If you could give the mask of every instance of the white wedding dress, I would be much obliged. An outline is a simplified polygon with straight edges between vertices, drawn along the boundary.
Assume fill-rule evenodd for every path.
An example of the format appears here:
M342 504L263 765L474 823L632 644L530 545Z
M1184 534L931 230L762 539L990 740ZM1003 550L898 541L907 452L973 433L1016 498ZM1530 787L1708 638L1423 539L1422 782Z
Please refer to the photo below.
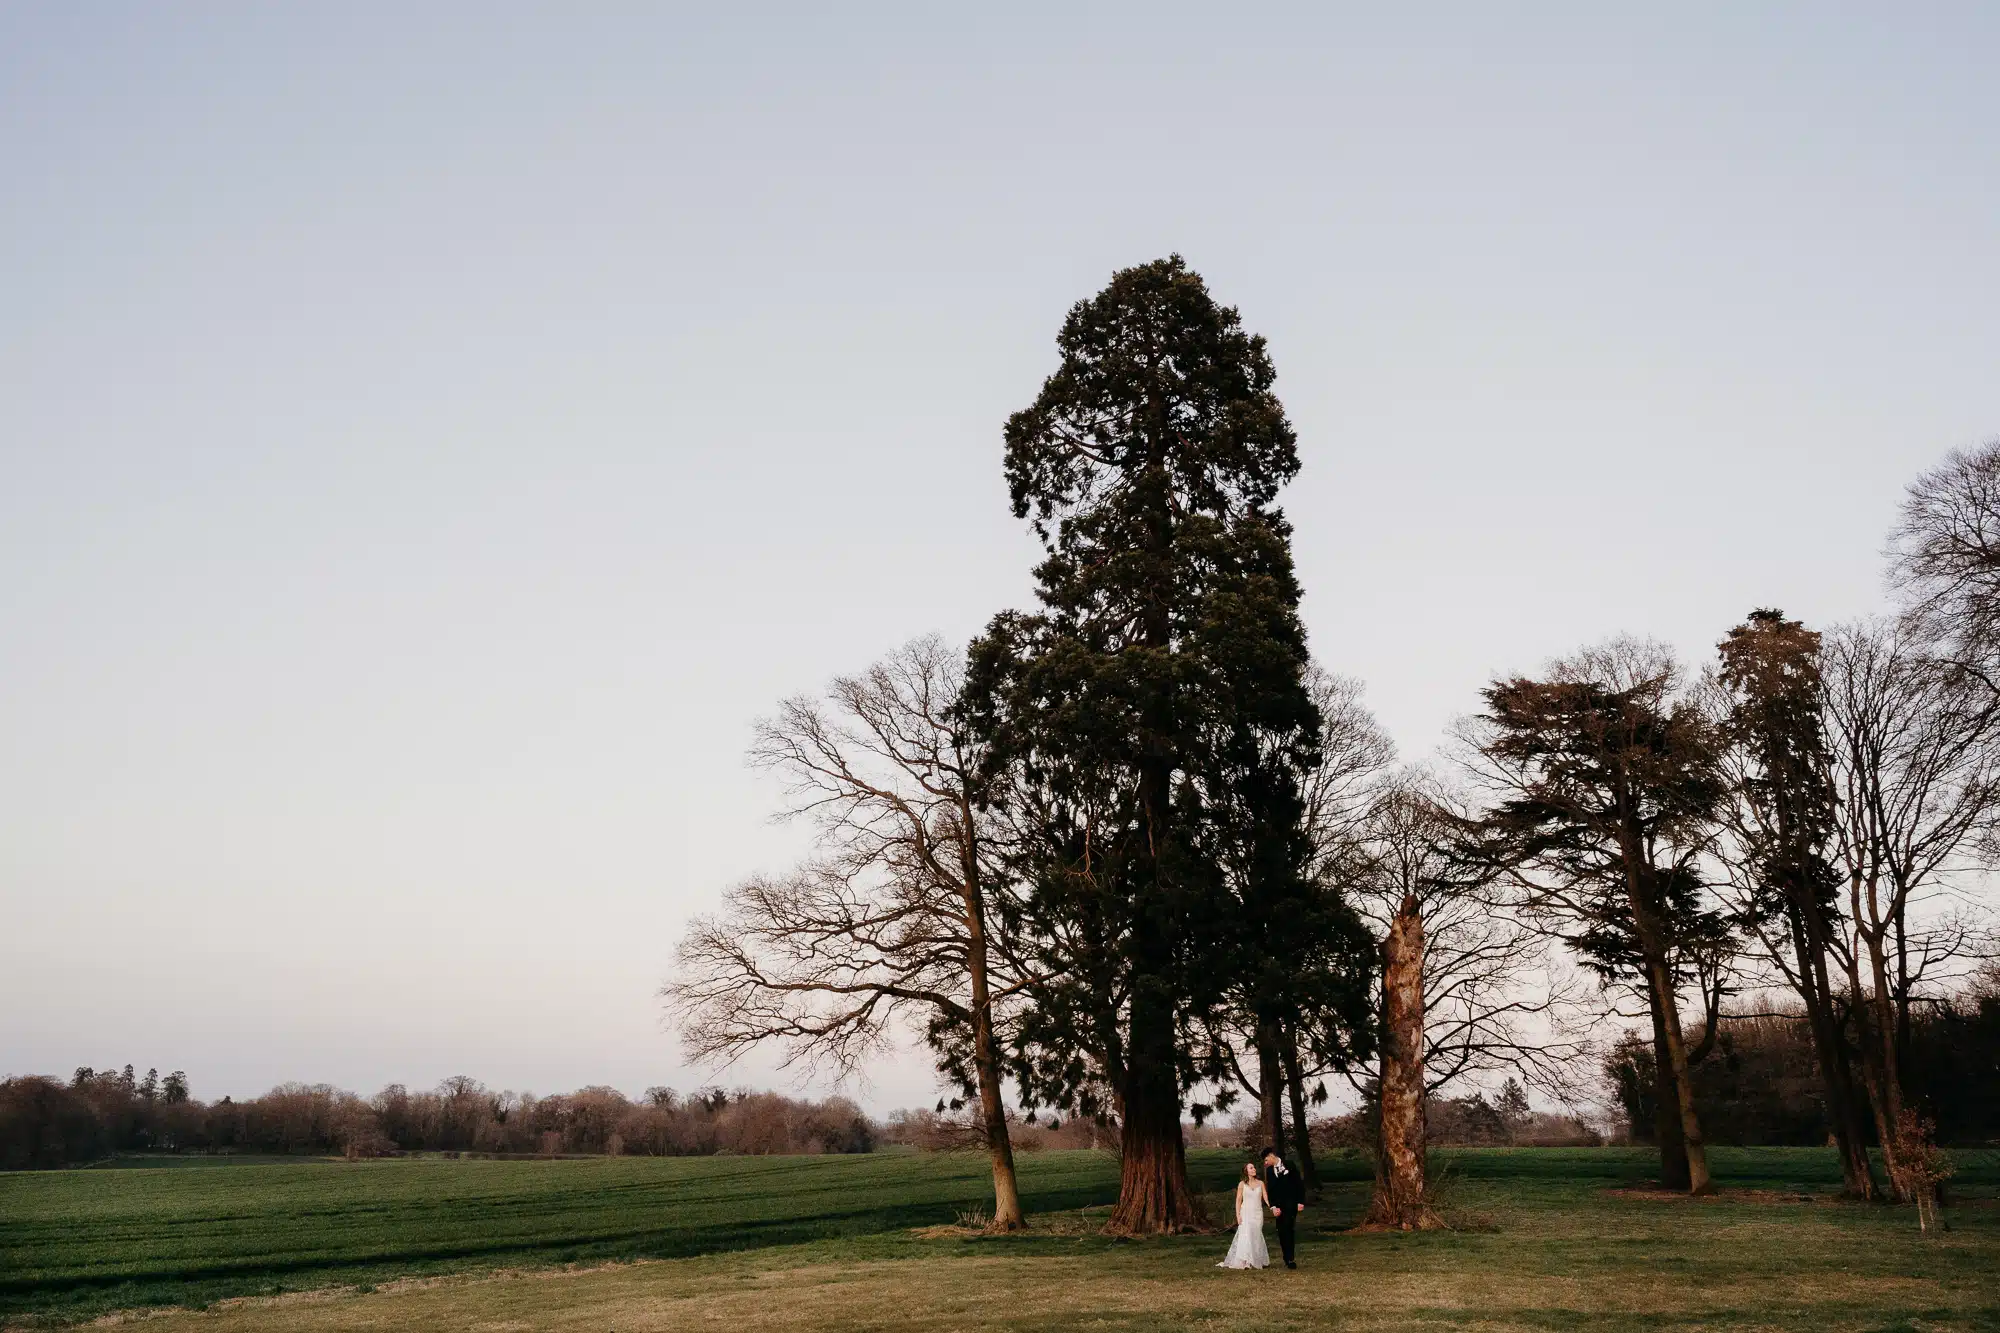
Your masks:
M1218 1266L1230 1269L1262 1269L1269 1265L1269 1254L1264 1235L1264 1223L1269 1207L1262 1182L1245 1182L1241 1189L1239 1210L1241 1215L1231 1246L1225 1258Z

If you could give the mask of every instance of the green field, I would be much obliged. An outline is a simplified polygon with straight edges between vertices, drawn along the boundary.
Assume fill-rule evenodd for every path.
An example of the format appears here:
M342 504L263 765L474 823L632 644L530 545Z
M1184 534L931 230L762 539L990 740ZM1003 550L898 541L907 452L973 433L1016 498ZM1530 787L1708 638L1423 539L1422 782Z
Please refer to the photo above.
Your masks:
M1337 1180L1306 1220L1300 1273L1220 1274L1220 1238L1117 1243L1094 1233L1115 1190L1115 1161L1092 1152L1024 1154L1023 1185L1038 1231L1020 1239L920 1233L979 1203L987 1182L982 1159L962 1155L529 1161L293 1162L23 1173L0 1177L0 1313L37 1325L135 1307L211 1307L164 1321L217 1330L297 1328L684 1328L723 1317L743 1328L996 1328L1573 1327L2000 1328L2000 1152L1962 1153L1949 1235L1922 1241L1907 1210L1836 1203L1832 1155L1818 1150L1717 1150L1724 1199L1701 1202L1618 1193L1643 1184L1653 1159L1636 1150L1520 1150L1438 1152L1458 1232L1418 1236L1341 1236L1366 1202L1366 1164L1351 1156L1333 1165ZM1192 1165L1204 1188L1226 1188L1237 1154L1196 1153Z

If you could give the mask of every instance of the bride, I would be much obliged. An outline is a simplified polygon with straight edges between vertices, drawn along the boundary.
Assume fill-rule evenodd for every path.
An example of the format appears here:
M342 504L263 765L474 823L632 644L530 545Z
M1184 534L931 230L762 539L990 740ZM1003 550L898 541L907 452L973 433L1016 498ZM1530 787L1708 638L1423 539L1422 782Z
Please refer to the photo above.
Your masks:
M1243 1170L1244 1177L1237 1185L1235 1195L1237 1230L1225 1259L1217 1266L1232 1269L1262 1269L1269 1265L1269 1257L1264 1235L1264 1219L1268 1204L1263 1183L1259 1178L1254 1163L1245 1163Z

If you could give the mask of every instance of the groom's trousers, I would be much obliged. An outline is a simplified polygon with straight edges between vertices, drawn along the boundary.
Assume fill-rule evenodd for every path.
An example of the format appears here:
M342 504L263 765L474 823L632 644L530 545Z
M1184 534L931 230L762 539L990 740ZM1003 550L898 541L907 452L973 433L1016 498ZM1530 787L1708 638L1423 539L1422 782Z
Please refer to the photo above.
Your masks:
M1276 1230L1284 1261L1287 1267L1295 1267L1295 1252L1297 1208L1287 1207L1281 1211L1275 1221Z

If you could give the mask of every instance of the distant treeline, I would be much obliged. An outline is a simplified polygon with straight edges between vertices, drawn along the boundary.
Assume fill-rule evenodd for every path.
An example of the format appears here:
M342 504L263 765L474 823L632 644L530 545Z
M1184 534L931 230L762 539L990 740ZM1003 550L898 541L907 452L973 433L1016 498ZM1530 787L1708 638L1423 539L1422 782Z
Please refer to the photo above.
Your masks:
M980 1130L963 1116L923 1110L897 1112L878 1125L848 1099L804 1100L771 1093L711 1088L684 1096L658 1086L636 1101L607 1086L542 1097L491 1090L469 1077L452 1077L428 1092L391 1085L369 1099L323 1084L285 1084L253 1100L196 1101L183 1072L137 1074L130 1064L119 1070L79 1068L69 1080L33 1075L0 1080L0 1169L42 1168L92 1161L120 1152L387 1155L406 1151L520 1155L619 1154L663 1156L867 1152L886 1142L937 1151L980 1146ZM1713 1041L1694 1028L1692 1080L1706 1131L1714 1143L1748 1145L1824 1145L1832 1132L1807 1020L1798 1014L1762 1013L1723 1018ZM1912 1099L1934 1122L1940 1142L1968 1145L2000 1142L2000 991L1988 981L1951 1000L1912 1009L1905 1076ZM1435 1145L1596 1143L1602 1138L1580 1120L1531 1110L1511 1079L1496 1096L1431 1097L1426 1104L1427 1140ZM1651 1142L1656 1083L1651 1042L1631 1033L1613 1048L1604 1066L1632 1142ZM1083 1117L1033 1123L1008 1116L1015 1149L1117 1147L1117 1126ZM1367 1109L1312 1122L1312 1147L1372 1146L1374 1124ZM1248 1146L1264 1132L1252 1121L1240 1126L1213 1125L1193 1138L1206 1146Z
M527 1155L589 1154L680 1155L869 1152L880 1132L858 1106L842 1097L813 1102L760 1091L706 1089L686 1097L657 1086L635 1102L613 1088L597 1087L544 1097L493 1091L468 1076L446 1079L436 1090L413 1092L394 1084L369 1099L323 1084L284 1084L258 1098L205 1103L191 1097L184 1073L136 1075L130 1065L116 1071L79 1068L69 1081L35 1075L0 1081L0 1169L42 1168L92 1161L120 1152L341 1154L360 1159L409 1151Z
M1604 1136L1578 1117L1532 1109L1520 1081L1509 1077L1494 1097L1479 1091L1456 1097L1433 1095L1424 1098L1425 1141L1428 1146L1491 1146L1592 1147L1604 1145ZM1372 1151L1377 1143L1377 1114L1372 1085L1362 1107L1346 1114L1315 1120L1308 1125L1314 1151L1357 1149Z

